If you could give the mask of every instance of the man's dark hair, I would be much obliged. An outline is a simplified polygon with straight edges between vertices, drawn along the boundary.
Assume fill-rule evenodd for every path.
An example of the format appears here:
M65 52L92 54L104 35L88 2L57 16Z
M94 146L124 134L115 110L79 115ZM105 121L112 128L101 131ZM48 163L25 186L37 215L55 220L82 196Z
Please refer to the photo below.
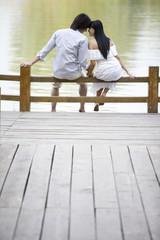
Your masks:
M80 29L84 29L89 28L91 24L91 20L88 15L87 15L83 13L79 14L78 16L76 16L71 25L70 28L74 30Z

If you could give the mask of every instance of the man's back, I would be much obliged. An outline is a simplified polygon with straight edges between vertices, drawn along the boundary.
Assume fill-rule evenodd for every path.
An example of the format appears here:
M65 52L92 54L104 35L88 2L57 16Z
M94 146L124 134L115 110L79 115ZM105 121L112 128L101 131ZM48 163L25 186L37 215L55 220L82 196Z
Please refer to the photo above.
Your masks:
M81 71L81 67L85 69L86 63L86 59L85 61L88 44L88 40L86 36L85 36L77 30L76 31L71 29L63 29L55 32L54 37L54 39L56 47L56 55L53 61L53 75L58 78L71 77L75 75L79 72Z

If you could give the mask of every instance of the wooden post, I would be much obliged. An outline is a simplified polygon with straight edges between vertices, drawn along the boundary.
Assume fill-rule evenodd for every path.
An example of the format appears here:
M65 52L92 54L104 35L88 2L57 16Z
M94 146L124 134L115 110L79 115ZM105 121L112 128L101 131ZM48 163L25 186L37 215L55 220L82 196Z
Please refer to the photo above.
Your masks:
M158 111L158 83L159 71L159 67L155 66L156 67L149 67L149 74L148 91L148 113L157 113Z
M20 70L20 111L30 111L30 67L21 67Z
M1 114L1 87L0 89L0 114ZM0 116L1 116L1 115L0 115Z
M0 126L1 128L1 87L0 89ZM1 130L2 129L0 129L0 130Z

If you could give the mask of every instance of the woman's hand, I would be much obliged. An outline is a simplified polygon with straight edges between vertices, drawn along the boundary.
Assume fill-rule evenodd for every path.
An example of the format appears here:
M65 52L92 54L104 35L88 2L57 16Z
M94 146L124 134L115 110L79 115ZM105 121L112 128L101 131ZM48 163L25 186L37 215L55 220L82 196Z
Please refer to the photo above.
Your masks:
M131 74L129 74L129 76L131 80L135 80L136 77Z
M93 71L91 72L87 72L87 76L89 77L93 77L94 74Z

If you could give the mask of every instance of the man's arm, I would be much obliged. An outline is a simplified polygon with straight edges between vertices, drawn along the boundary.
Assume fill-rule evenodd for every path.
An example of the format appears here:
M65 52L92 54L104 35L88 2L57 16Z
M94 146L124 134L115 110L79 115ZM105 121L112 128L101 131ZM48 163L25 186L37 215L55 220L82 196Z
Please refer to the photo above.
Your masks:
M86 54L87 56L88 44L88 40L86 37L84 41L80 43L78 54L78 61L82 69L83 69L87 70L89 66L88 62L87 64Z

